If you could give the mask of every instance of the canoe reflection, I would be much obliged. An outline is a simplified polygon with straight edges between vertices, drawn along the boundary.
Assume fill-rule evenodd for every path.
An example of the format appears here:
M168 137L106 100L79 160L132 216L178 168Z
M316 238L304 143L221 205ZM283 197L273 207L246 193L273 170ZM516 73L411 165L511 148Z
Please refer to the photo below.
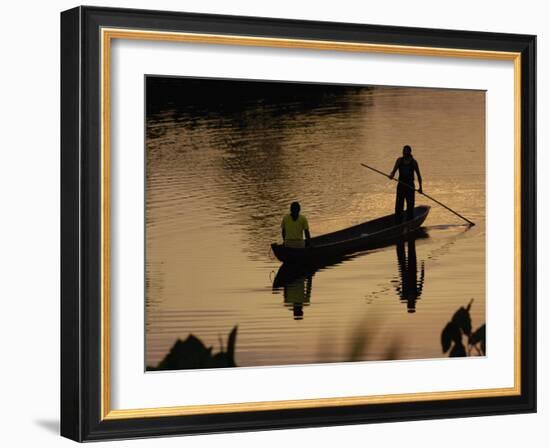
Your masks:
M323 264L314 265L310 264L282 264L277 272L273 281L273 293L282 292L284 297L284 305L291 309L295 320L300 320L304 318L304 307L309 306L311 302L313 277L320 271L328 268L332 268L347 261L372 252L373 251L365 251L343 257L334 258L329 261L324 260ZM420 229L412 235L395 243L397 256L398 276L393 282L398 296L402 302L406 303L408 312L413 313L416 309L416 302L420 298L424 283L424 262L421 263L419 279L418 274L416 248L416 240L429 237L425 229Z

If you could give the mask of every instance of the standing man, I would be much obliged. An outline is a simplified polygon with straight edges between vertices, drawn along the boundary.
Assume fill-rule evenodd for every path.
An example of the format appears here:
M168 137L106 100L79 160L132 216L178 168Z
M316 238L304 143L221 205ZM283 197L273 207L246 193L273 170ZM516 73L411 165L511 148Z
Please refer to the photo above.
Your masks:
M388 177L393 179L397 170L399 170L398 184L397 187L395 207L395 216L396 224L402 223L402 217L405 200L407 204L407 220L413 219L414 215L415 198L414 173L416 173L419 186L418 192L422 194L422 180L418 164L412 155L412 148L408 145L403 146L403 156L398 158L395 163L393 170Z
M301 205L297 202L293 202L290 207L290 214L285 215L281 224L282 235L285 247L302 248L309 246L310 235L308 223L306 217L300 214ZM305 242L304 239L304 234L305 236Z

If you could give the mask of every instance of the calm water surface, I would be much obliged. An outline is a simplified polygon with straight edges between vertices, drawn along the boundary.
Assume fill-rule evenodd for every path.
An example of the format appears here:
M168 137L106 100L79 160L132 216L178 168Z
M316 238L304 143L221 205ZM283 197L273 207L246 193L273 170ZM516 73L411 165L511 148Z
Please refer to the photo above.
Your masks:
M485 322L485 92L405 88L368 88L338 89L306 101L298 95L273 95L267 98L247 93L247 83L231 83L233 95L205 104L194 100L159 103L147 115L146 250L146 365L157 365L177 339L193 334L217 352L232 328L238 325L235 362L242 366L442 357L440 333L457 309L473 299L471 314L474 329ZM478 224L467 231L458 218L417 194L417 204L433 205L425 225L427 237L359 255L337 265L329 266L281 287L273 283L281 264L270 254L270 244L280 240L280 222L291 201L299 199L314 236L394 212L395 184L359 166L363 161L389 173L404 144L411 145L423 175L425 191ZM239 92L244 92L237 107L232 106Z

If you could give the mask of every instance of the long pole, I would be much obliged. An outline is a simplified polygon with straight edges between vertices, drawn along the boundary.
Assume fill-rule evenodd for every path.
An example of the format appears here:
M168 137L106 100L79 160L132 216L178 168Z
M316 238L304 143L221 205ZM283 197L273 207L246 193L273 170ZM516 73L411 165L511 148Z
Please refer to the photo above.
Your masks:
M412 186L397 179L391 178L391 180L406 186L413 189L434 202L451 212L465 221L471 226L475 226L475 223L471 221L457 212L447 206L434 198L425 193L421 192L417 189ZM362 166L371 170L388 178L390 177L385 173L364 163L361 163Z

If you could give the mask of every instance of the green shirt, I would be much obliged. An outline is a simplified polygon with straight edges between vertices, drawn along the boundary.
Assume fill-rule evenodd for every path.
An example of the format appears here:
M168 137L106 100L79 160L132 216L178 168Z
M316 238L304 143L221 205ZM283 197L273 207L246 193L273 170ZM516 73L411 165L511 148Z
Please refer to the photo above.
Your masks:
M291 214L287 214L282 221L281 226L285 231L285 241L303 241L303 231L309 229L308 224L306 217L300 214L296 220L292 218Z

